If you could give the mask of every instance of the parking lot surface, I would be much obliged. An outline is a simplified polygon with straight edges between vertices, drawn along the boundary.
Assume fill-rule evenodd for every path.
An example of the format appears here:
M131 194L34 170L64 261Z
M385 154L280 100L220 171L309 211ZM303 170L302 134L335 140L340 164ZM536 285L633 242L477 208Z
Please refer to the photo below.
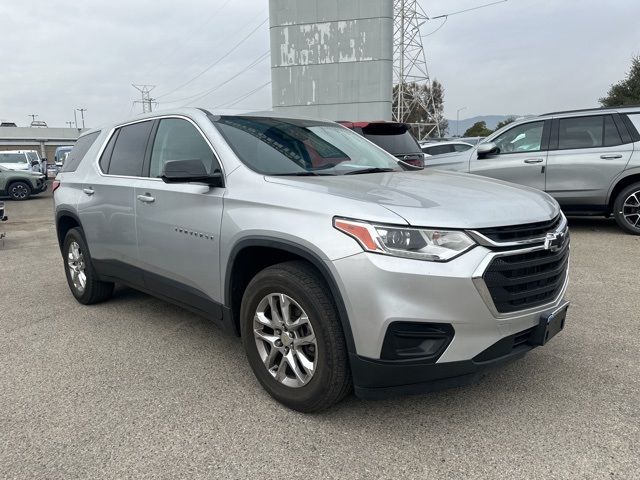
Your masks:
M126 288L118 288L112 301L88 307L76 303L68 289L53 226L51 193L23 202L6 201L8 220L0 228L8 234L0 253L0 478L114 478L131 477L288 478L506 478L567 479L640 478L640 238L622 233L610 219L571 219L572 240L571 281L567 297L572 302L565 331L518 362L491 372L476 385L424 395L366 402L351 396L327 412L308 416L285 409L268 396L253 377L238 339L220 332L210 322L166 302Z

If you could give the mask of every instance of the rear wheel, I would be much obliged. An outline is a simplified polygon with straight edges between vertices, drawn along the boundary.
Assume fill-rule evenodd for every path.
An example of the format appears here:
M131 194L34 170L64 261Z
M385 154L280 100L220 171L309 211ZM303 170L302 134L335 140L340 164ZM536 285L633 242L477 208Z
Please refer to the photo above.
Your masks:
M7 192L10 197L14 200L25 200L29 198L31 194L32 190L29 184L25 182L21 181L17 181L10 184Z
M326 286L315 270L305 262L293 261L268 267L253 278L245 290L241 308L241 327L244 347L251 367L258 380L271 396L288 407L303 412L313 412L327 408L344 397L352 387L344 337L335 306Z
M100 281L96 272L92 264L91 258L80 228L73 228L66 234L63 246L63 257L65 264L65 270L68 284L71 291L75 298L81 303L86 305L101 302L111 297L114 287L113 283Z
M619 226L628 232L633 234L640 235L640 183L635 183L622 190L618 195L614 204L614 216Z

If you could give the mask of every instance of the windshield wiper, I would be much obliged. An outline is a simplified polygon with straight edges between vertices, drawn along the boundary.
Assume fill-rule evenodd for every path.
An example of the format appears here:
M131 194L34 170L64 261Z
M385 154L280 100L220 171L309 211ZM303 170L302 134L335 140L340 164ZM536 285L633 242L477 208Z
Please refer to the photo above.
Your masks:
M335 174L325 173L318 173L314 171L299 171L301 172L279 173L272 174L268 174L266 175L273 176L332 176Z
M372 168L364 168L350 171L343 174L344 175L351 175L371 173L375 173L392 172L397 171L396 169L392 168L370 167Z

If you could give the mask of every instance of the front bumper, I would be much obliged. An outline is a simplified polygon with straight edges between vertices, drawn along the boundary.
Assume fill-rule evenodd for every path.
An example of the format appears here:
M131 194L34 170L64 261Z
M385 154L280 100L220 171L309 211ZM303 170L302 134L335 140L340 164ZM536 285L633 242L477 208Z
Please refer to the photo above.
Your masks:
M513 338L520 338L540 323L541 316L554 310L562 304L567 285L566 278L558 296L546 305L508 314L498 314L489 299L482 295L478 287L478 274L494 255L494 251L482 246L477 246L469 252L447 263L437 263L365 253L350 256L331 263L344 300L350 323L356 351L351 353L351 365L356 394L370 398L396 393L418 393L472 382L486 369L519 358L534 347L521 340L514 348ZM387 330L393 322L404 322L451 325L455 332L452 340L436 361L412 360L381 360L381 352ZM495 345L509 345L502 350Z

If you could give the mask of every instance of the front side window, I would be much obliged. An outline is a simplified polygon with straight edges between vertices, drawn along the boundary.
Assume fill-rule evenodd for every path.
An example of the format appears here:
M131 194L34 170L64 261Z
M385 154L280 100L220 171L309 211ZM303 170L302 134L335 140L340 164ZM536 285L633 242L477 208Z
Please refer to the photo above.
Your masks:
M510 129L493 139L498 149L499 154L539 151L541 149L543 128L544 126L544 121L539 121L519 125Z
M372 169L401 170L395 158L376 147L355 132L334 123L318 121L264 117L236 116L218 116L210 118L241 161L253 170L263 174L280 175L312 174L337 175Z
M17 164L28 163L27 158L23 153L0 153L0 163Z
M210 147L196 128L189 121L182 119L170 118L161 120L156 133L151 155L149 176L153 178L161 177L166 162L178 160L201 160L209 173L219 166Z
M462 144L455 144L454 147L455 151L458 152L463 152L473 148L472 145Z
M145 121L121 127L117 133L117 138L110 157L108 171L109 175L132 176L141 176L147 143L152 127L153 121Z
M622 143L621 138L611 115L600 115L598 116L591 116L564 118L559 120L559 126L558 149L574 149L593 148L618 145Z

